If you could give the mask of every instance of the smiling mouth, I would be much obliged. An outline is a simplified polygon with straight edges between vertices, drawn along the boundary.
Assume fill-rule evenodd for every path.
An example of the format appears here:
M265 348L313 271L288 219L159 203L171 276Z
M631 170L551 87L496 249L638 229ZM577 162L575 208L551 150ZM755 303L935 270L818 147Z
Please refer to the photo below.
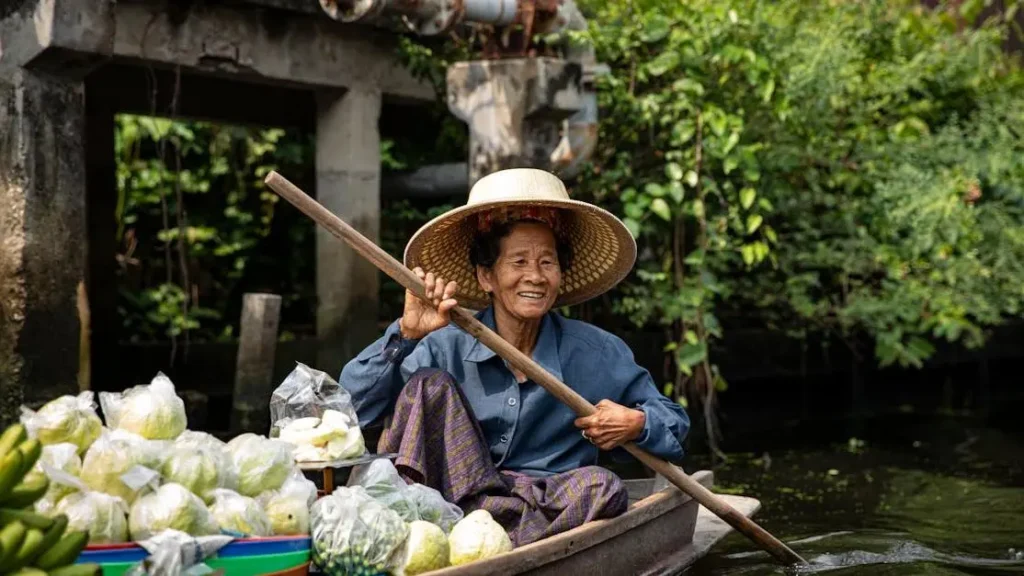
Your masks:
M523 298L533 300L543 300L544 296L544 293L538 292L520 292L516 294Z

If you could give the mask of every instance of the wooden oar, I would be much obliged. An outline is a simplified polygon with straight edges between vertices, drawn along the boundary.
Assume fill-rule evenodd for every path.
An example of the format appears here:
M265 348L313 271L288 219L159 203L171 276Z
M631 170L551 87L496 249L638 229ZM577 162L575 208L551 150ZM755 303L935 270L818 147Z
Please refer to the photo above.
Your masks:
M425 299L424 284L413 272L279 174L272 171L264 181L269 187L335 236L343 240L377 267L414 294ZM806 564L805 560L783 543L693 479L675 465L647 453L631 442L622 446L640 461L663 476L673 484L784 564ZM589 416L595 412L594 406L527 356L476 319L471 312L456 306L450 313L451 320L564 403L581 416Z

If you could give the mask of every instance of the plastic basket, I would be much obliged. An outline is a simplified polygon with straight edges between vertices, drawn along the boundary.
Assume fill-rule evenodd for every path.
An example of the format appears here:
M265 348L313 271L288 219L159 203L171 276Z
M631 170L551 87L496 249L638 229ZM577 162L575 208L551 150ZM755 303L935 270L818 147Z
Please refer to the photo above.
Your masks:
M226 574L232 576L265 576L281 572L290 576L294 574L307 574L310 555L309 550L296 552L251 556L219 557L208 559L205 563L213 569L224 569ZM138 562L106 562L100 563L102 570L103 576L122 576ZM78 563L87 562L79 558Z

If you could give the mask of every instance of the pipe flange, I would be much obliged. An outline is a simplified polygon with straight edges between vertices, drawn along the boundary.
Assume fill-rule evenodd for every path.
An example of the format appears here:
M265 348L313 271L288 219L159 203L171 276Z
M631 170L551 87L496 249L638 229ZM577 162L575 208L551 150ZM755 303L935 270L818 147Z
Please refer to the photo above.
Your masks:
M376 19L383 12L386 5L386 0L319 0L321 7L332 19L347 23L352 23Z
M464 9L463 0L435 0L430 3L434 9L431 14L402 15L402 20L410 30L420 35L431 36L445 33L461 20Z

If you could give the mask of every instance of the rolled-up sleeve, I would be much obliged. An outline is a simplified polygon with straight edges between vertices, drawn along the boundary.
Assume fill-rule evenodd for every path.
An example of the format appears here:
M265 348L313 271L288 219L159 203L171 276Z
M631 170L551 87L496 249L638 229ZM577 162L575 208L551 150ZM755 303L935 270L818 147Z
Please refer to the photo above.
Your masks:
M675 463L680 462L684 455L683 444L690 428L690 419L681 405L660 393L648 371L636 363L633 353L622 339L610 334L603 351L607 373L611 376L610 381L616 383L621 391L620 404L643 411L645 415L645 426L639 437L633 442L639 447L649 453Z
M422 341L402 339L397 319L386 330L383 336L368 346L358 355L344 366L338 382L351 394L354 407L359 418L360 426L365 427L381 418L391 407L409 374L417 368L431 366L433 361L429 346L420 345Z

